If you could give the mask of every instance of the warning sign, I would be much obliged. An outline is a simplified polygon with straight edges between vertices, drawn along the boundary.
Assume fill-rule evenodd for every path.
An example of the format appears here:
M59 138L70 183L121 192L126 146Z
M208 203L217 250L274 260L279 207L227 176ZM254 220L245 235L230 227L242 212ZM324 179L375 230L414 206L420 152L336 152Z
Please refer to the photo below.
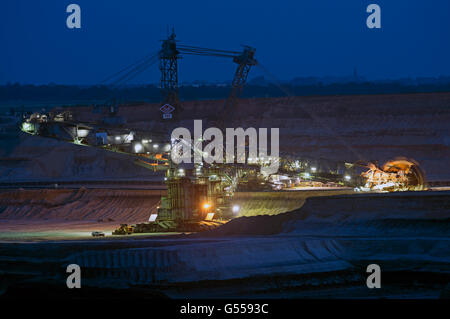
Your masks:
M159 109L165 114L173 112L175 110L175 106L174 108L173 106L169 104L166 104L164 105Z

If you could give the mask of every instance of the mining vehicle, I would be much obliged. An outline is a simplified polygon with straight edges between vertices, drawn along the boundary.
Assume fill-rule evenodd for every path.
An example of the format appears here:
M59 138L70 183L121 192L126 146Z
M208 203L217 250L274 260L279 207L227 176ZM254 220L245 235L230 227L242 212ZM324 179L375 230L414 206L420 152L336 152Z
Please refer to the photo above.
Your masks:
M112 235L129 235L133 233L134 231L134 226L132 225L125 224L121 224L120 227L113 231Z

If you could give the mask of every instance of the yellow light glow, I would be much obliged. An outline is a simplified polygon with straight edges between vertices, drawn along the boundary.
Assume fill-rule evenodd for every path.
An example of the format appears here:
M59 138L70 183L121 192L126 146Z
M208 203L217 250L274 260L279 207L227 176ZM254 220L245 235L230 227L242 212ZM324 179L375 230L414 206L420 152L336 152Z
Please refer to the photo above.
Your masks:
M203 206L204 209L209 209L211 206L212 205L208 203L204 203Z

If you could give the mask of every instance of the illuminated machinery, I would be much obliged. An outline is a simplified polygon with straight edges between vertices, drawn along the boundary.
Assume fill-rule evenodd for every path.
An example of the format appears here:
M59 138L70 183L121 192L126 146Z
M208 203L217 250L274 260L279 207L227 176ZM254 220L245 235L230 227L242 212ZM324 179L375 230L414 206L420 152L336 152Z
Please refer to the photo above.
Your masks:
M172 167L167 170L166 174L167 196L161 197L161 204L158 208L153 221L146 223L136 225L135 232L156 232L167 231L188 232L205 230L214 228L223 224L224 222L232 217L232 210L230 204L233 193L233 179L228 175L226 171L217 167L213 167L205 168L201 166L197 166L193 168L188 168Z
M241 52L235 51L206 48L181 44L177 44L176 36L173 30L166 40L162 41L162 47L158 53L159 59L159 66L161 73L161 91L163 98L163 104L169 104L177 110L179 105L178 88L178 59L183 55L188 55L207 56L225 58L231 58L237 66L232 82L232 88L225 106L218 119L222 119L223 116L233 114L230 110L236 105L237 99L241 93L244 86L247 80L251 67L258 64L254 57L256 49L246 45Z
M189 167L176 166L172 164L166 173L165 182L167 186L167 195L162 197L160 205L150 223L137 224L134 232L159 232L168 231L187 232L211 229L236 216L236 209L232 204L232 199L235 191L269 191L298 186L302 180L310 186L351 186L356 180L352 168L346 167L344 162L340 165L326 161L296 161L304 165L293 170L285 167L290 161L283 158L279 174L267 176L261 173L261 166L267 163L258 159L253 159L244 164L219 164L209 165L205 163L201 165L193 164ZM339 172L330 171L330 165L338 166ZM273 179L282 180L278 183Z
M362 184L362 179L357 174L355 165L353 163L349 163L342 161L337 161L321 158L320 159L306 158L299 157L294 154L285 154L280 160L280 164L279 173L285 176L290 176L290 182L286 185L295 184L292 186L307 187L354 187ZM282 188L287 187L284 182Z
M392 160L387 161L381 168L373 163L368 163L367 166L369 169L361 174L361 175L365 180L364 186L359 189L366 191L370 190L387 192L398 191L402 191L423 190L426 188L425 175L417 162L411 159L401 158L397 158Z
M170 141L169 143L165 134L154 132L150 132L135 130L99 123L78 122L70 120L64 120L64 118L71 118L71 116L59 114L46 114L34 113L22 122L21 130L26 133L73 143L78 145L99 148L105 150L132 156L137 164L153 170L166 170L169 166Z

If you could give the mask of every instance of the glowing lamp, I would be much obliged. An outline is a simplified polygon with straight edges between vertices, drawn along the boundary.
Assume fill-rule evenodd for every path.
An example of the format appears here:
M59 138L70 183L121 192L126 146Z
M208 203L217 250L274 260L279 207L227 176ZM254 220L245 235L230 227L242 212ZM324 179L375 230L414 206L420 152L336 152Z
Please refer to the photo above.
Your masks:
M139 153L143 151L143 145L139 143L136 143L134 146L134 151L137 153Z

